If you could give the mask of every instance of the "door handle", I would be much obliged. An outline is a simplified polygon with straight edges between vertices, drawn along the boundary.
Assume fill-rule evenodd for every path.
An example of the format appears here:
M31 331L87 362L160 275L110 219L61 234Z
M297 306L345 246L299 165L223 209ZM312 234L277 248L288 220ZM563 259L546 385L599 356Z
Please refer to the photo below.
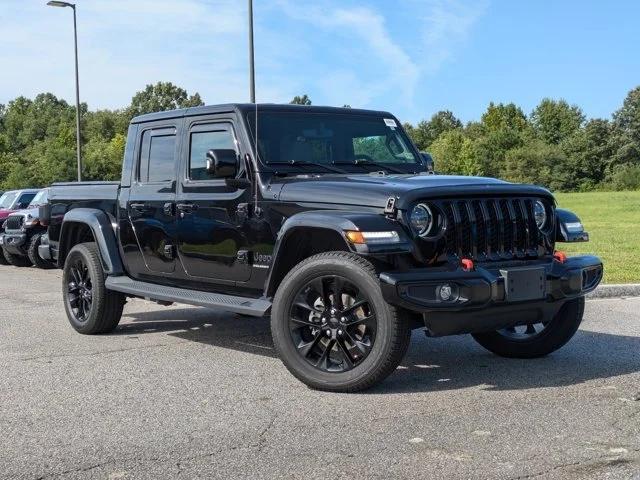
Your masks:
M186 213L190 213L197 209L197 205L196 205L192 203L178 203L177 205L176 203L176 208L181 212Z
M145 211L150 207L145 203L130 203L129 205L132 210L135 210L141 212Z

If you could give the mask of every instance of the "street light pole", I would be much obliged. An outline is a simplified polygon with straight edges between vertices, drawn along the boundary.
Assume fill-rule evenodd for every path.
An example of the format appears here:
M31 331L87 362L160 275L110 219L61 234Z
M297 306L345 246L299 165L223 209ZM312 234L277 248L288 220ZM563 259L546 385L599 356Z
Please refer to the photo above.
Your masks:
M77 32L76 9L76 5L71 3L60 1L56 1L52 0L47 3L47 5L57 7L68 7L72 8L73 12L74 40L75 64L76 99L76 123L77 157L77 175L79 183L82 179L81 143L81 137L80 118L81 114L80 107L79 80L78 51Z
M249 28L249 50L250 90L250 95L251 103L256 103L255 88L255 81L254 48L254 37L253 14L253 0L248 0Z

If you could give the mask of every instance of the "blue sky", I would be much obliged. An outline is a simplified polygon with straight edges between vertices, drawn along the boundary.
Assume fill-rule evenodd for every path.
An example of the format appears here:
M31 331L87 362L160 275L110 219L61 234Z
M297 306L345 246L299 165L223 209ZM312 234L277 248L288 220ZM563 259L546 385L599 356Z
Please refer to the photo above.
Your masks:
M627 92L640 84L640 1L599 1L397 0L254 0L256 29L257 95L259 102L287 102L296 94L307 93L315 103L390 110L406 122L427 118L438 109L449 109L465 121L478 119L490 101L518 103L528 114L543 97L563 98L582 107L589 117L609 117L621 104ZM246 0L77 0L80 50L81 99L93 109L127 106L133 94L148 84L164 79L201 94L207 104L248 99L247 73ZM74 95L71 9L45 7L45 0L3 0L0 9L0 40L2 47L0 78L0 104L20 95L32 96L46 90L73 102Z

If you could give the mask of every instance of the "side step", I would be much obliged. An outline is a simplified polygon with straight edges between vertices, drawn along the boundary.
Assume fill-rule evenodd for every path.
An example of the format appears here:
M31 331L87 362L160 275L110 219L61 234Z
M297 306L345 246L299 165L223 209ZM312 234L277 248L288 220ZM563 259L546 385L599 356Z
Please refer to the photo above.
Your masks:
M176 302L222 310L252 316L264 316L272 306L270 301L262 299L256 299L199 291L190 290L138 281L126 276L108 276L105 282L106 288L127 294L153 300Z

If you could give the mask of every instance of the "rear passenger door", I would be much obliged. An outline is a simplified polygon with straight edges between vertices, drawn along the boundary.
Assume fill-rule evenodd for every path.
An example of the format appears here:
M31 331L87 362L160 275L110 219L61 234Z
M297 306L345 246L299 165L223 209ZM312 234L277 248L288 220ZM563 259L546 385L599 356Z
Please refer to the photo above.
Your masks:
M137 164L134 170L134 175L126 208L143 261L132 264L134 277L158 276L174 272L176 251L174 243L175 231L176 172L179 147L179 137L178 133L179 123L150 125L143 129L138 138Z

